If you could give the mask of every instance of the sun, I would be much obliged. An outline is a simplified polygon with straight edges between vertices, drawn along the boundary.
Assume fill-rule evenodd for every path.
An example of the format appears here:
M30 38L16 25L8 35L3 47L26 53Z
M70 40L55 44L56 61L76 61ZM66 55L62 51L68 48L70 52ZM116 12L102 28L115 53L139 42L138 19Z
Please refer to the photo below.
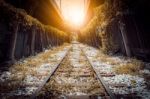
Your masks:
M70 18L68 20L75 25L81 25L83 23L84 19L83 12L79 9L73 9L70 13Z
M88 7L90 3L90 0L54 0L56 3L60 13L61 17L64 21L66 23L69 25L70 25L74 27L82 27L85 23L87 17L86 16L86 12L87 14Z
M84 20L84 12L79 8L73 8L75 9L71 9L67 14L63 14L65 15L65 20L71 24L71 25L80 26L83 24Z

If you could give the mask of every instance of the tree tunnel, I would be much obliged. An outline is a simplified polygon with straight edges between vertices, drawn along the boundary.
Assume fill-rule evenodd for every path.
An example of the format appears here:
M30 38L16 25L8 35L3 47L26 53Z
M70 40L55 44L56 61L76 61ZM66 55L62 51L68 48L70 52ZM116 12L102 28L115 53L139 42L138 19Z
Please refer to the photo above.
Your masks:
M90 99L149 99L150 97L150 54L150 17L149 12L150 8L150 4L149 0L0 0L0 97L7 99L22 99L26 98L39 99Z
M100 45L103 51L107 53L111 53L109 52L115 53L120 52L128 56L135 56L141 59L149 60L149 43L148 45L149 39L149 32L148 28L149 24L148 12L145 10L149 9L149 5L148 1L139 1L141 0L136 1L122 0L123 1L113 0L107 0L101 5L96 7L95 9L95 13L93 17L88 24L88 25L81 30L81 33L79 37L80 41L84 42L91 45L99 47ZM101 40L99 39L97 38L101 38ZM99 42L101 43L96 43Z
M122 0L121 1L115 0L94 0L89 3L86 8L87 12L86 22L85 22L83 28L77 29L78 33L78 40L83 43L86 43L93 46L102 49L106 53L110 53L114 54L117 53L121 53L128 56L134 56L147 61L149 60L149 28L149 15L147 11L149 8L149 2L146 0L142 1L140 0L136 1ZM51 43L50 47L54 45L59 45L61 41L69 41L69 34L62 35L63 39L62 39L55 33L60 32L55 29L53 30L50 26L50 30L46 25L50 25L59 29L63 31L72 32L77 31L71 27L71 28L63 23L63 19L61 18L60 11L56 11L53 3L48 0L44 2L42 0L38 1L30 0L6 0L1 2L1 36L1 54L0 52L1 62L8 60L14 60L14 56L17 59L31 55L33 55L37 52L41 51L45 48ZM54 1L59 9L60 5L56 2ZM57 42L56 44L55 39L60 39ZM52 31L49 35L46 33ZM84 0L85 3L89 1Z

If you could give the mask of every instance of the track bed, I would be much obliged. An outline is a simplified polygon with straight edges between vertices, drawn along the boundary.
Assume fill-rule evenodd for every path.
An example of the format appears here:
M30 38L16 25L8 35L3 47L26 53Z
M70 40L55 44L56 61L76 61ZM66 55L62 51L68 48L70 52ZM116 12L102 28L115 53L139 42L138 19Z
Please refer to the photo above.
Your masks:
M109 97L105 89L97 77L91 65L84 54L81 50L78 44L73 44L73 46L70 51L65 58L61 63L57 70L56 70L54 74L50 79L45 85L42 89L37 97L38 98L56 98L67 97L72 99L81 98L89 99L93 98L95 99L99 97Z

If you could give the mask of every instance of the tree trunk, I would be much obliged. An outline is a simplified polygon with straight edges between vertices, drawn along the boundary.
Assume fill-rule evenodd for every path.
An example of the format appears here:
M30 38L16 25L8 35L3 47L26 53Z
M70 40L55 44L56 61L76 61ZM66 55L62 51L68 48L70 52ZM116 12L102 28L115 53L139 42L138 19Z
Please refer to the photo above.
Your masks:
M31 54L34 55L35 53L35 27L33 27L32 29L32 33L31 46Z
M14 54L15 54L16 43L18 30L19 23L15 22L14 25L16 27L13 27L12 35L11 35L10 48L8 53L8 57L9 61L11 61L13 64L15 62L15 58Z
M124 24L121 22L119 22L119 26L122 37L125 48L127 57L128 56L131 57L131 51L127 37L125 29L125 24Z

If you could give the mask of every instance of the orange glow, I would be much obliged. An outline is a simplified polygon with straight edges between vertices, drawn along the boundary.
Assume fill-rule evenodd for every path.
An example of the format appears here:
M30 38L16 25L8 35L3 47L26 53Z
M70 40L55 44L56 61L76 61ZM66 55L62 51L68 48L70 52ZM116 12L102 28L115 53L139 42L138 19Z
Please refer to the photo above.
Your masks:
M64 14L65 20L68 22L73 24L77 26L82 25L82 24L84 21L84 12L79 9L81 8L74 8L76 9L71 9L73 10L68 13L69 14Z
M88 3L89 3L88 1L90 0L61 0L61 4L60 5L60 0L56 0L56 4L57 4L63 17L65 21L71 25L78 27L79 27L83 24L85 20L85 16L87 9Z

